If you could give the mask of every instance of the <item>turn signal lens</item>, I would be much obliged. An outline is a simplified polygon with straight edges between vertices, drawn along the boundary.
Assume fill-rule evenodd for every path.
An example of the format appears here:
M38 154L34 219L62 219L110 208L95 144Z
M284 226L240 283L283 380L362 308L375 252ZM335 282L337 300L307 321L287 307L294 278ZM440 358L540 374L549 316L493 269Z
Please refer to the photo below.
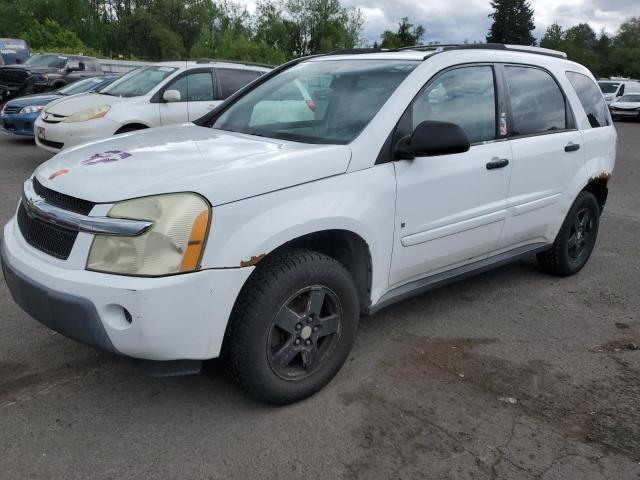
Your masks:
M209 211L207 210L201 212L195 220L193 224L187 246L180 269L181 272L185 272L192 271L196 269L200 258L206 235L209 221Z

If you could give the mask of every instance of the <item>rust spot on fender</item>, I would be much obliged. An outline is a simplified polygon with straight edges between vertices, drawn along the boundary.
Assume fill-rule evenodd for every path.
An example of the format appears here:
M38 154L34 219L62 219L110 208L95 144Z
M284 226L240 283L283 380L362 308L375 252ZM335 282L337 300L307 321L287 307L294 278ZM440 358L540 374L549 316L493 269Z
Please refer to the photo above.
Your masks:
M255 256L253 256L248 260L242 260L240 263L240 267L245 267L254 266L260 262L266 255L267 254L263 253Z
M595 176L590 178L590 182L599 180L603 180L605 181L609 180L611 176L611 172L601 172L601 173Z

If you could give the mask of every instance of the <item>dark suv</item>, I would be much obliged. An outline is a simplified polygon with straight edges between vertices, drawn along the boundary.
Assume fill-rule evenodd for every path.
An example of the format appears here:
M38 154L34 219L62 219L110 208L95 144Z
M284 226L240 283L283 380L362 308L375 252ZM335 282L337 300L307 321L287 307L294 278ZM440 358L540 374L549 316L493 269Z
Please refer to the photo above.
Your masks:
M0 96L5 103L9 99L25 95L44 92L60 88L81 79L104 75L100 63L92 57L57 54L38 54L31 57L23 64L0 67Z

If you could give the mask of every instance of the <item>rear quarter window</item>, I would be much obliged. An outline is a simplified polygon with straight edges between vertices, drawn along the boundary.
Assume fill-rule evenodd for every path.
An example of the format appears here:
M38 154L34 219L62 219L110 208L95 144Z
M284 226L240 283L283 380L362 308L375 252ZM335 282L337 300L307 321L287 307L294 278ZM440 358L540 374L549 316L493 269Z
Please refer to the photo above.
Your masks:
M575 91L585 111L591 127L596 128L610 126L611 122L607 106L600 89L588 76L575 72L566 72L567 76Z
M505 72L510 98L512 114L512 132L514 136L533 135L565 130L567 126L567 112L565 98L554 78L547 72L538 68L522 66L505 66Z
M218 68L217 73L218 79L220 83L220 90L222 99L225 99L260 76L262 72L256 71L225 68Z

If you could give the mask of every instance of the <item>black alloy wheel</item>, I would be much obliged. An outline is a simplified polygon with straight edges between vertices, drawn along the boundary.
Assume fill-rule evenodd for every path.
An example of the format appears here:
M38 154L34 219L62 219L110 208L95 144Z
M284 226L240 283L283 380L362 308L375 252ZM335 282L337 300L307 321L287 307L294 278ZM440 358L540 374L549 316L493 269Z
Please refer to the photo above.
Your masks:
M272 370L281 378L287 380L299 380L315 373L333 352L339 340L342 326L342 306L336 294L327 287L317 285L303 288L288 299L277 314L272 324L268 340L267 357Z

